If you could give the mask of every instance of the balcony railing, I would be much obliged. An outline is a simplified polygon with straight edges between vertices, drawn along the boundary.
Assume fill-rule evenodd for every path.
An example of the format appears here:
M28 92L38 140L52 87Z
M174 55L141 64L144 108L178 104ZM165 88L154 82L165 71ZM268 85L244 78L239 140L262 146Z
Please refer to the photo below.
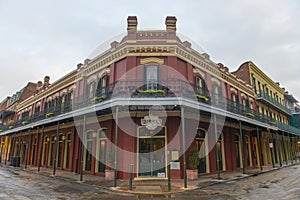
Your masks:
M279 128L288 132L295 133L299 135L300 135L300 129L297 128L289 125L284 124L280 122L277 122L277 124L278 128Z
M280 123L273 119L261 114L247 106L238 103L226 98L219 94L215 94L203 88L198 87L182 80L176 80L160 81L159 83L155 83L148 84L143 81L131 80L133 81L119 81L99 90L96 90L94 96L81 96L74 98L69 104L59 104L54 107L51 107L10 124L0 127L0 130L4 131L11 129L56 116L75 110L112 99L122 97L134 99L135 98L154 98L177 97L181 97L193 100L235 113L265 123L273 125L278 125L278 127L284 130L299 133L299 129Z
M292 114L292 110L278 102L278 101L262 91L260 91L260 94L259 92L258 97L262 98L263 99L272 104L283 111L291 115Z

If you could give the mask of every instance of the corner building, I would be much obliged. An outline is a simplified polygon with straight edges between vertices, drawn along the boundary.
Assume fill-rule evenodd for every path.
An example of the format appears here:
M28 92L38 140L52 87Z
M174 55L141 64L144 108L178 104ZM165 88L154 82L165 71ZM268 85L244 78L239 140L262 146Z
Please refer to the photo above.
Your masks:
M112 41L109 48L95 57L87 59L82 63L78 64L76 69L52 84L49 83L50 77L45 77L44 82L38 82L35 90L30 97L18 103L13 113L13 120L1 125L1 162L11 162L16 159L21 165L66 170L78 173L105 176L109 169L113 168L117 179L129 179L131 165L135 179L166 179L169 171L172 179L182 179L186 177L186 171L192 162L190 149L196 149L198 154L197 167L198 176L207 174L256 168L269 163L268 155L275 151L278 160L289 162L296 158L299 129L291 127L288 122L289 113L282 108L272 107L273 119L285 124L281 128L265 118L270 116L261 116L264 101L259 99L257 91L252 83L228 71L226 66L214 63L206 53L196 51L190 41L183 41L176 33L176 17L166 17L166 30L137 30L138 22L136 16L128 16L127 34L119 41ZM265 134L274 135L273 139L264 144ZM277 94L283 102L282 90L278 89ZM8 122L2 114L2 122ZM279 130L282 139L277 139ZM1 113L7 112L4 108Z

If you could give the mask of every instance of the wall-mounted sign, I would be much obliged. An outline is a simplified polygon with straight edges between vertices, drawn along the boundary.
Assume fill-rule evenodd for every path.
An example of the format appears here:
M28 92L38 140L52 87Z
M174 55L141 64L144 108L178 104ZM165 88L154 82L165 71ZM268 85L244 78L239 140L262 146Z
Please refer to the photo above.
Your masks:
M157 173L157 177L160 178L165 178L165 173Z
M158 126L162 126L162 119L159 119L159 117L151 114L149 116L145 116L142 120L141 118L141 125L145 126L148 130L155 130Z
M272 148L273 148L273 143L269 143L269 147Z
M179 151L177 150L172 150L171 153L171 161L178 161L179 159Z
M170 169L172 169L179 170L180 168L180 162L170 162Z

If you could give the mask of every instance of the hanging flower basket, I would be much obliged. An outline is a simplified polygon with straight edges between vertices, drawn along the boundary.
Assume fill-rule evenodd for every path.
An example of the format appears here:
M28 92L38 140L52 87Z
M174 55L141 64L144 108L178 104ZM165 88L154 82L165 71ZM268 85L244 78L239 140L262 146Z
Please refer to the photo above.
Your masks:
M28 123L28 121L24 121L23 120L22 125L27 125Z
M98 96L91 98L91 101L94 102L101 100L104 100L105 98L105 96Z
M51 117L54 113L52 112L50 112L46 114L46 116L47 118Z
M209 98L203 95L197 94L196 93L196 97L199 99L203 99L201 100L208 101L209 99Z
M138 90L139 93L147 93L151 94L156 93L160 93L164 95L165 91L163 90Z
M254 117L254 114L249 112L247 112L246 115L252 117Z

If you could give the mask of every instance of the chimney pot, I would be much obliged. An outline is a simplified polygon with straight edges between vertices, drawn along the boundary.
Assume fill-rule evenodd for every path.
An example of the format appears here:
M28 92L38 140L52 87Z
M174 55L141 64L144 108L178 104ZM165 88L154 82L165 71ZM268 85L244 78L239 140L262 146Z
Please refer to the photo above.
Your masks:
M127 30L130 31L130 30L135 31L137 30L137 23L138 25L137 17L135 16L128 16L127 21Z
M165 23L167 31L168 30L176 31L176 26L177 18L174 16L167 16L166 19Z

